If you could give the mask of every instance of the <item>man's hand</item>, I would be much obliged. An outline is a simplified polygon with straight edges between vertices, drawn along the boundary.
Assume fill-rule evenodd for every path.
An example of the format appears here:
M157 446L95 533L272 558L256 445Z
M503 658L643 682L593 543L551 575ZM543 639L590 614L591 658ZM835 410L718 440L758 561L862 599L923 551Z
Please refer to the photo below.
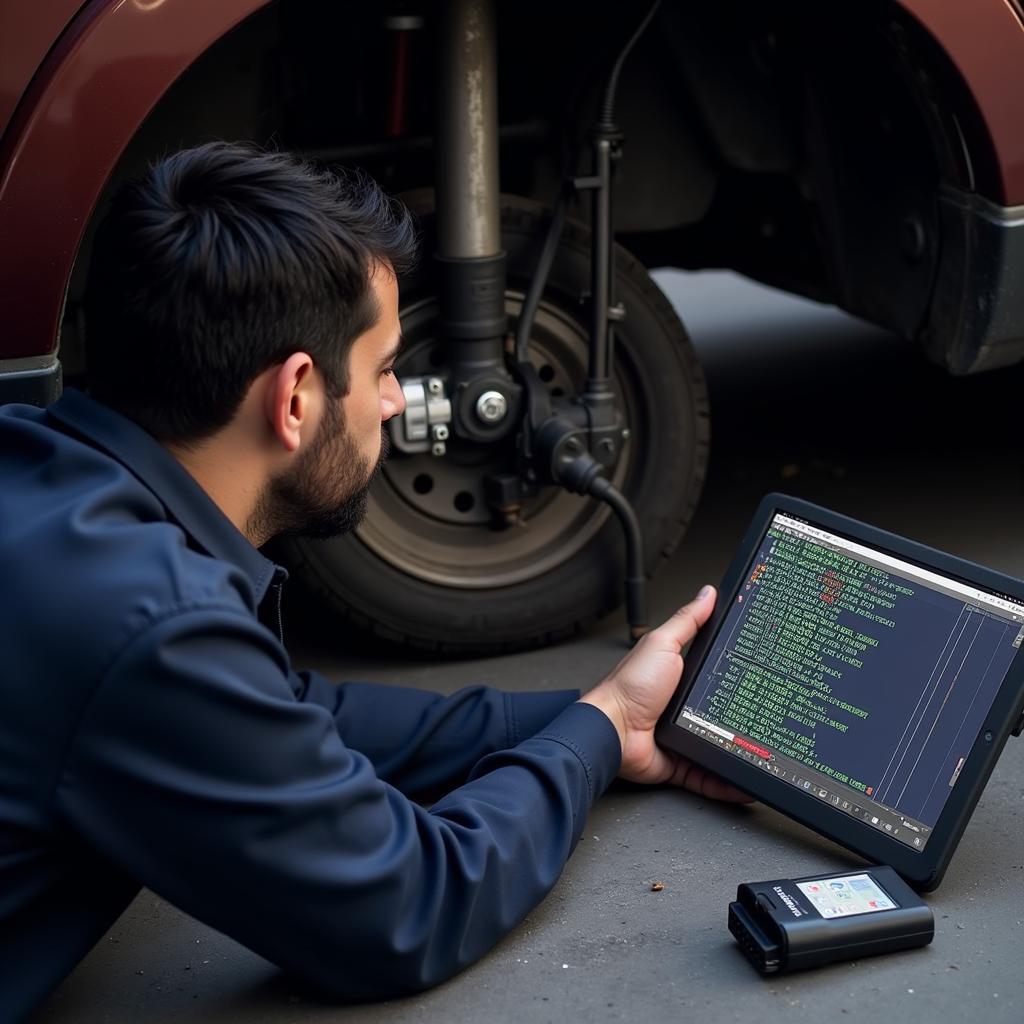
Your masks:
M671 783L711 798L748 803L752 798L702 768L675 754L657 747L652 731L679 683L683 665L681 649L690 642L712 612L716 597L714 587L705 586L693 601L678 610L666 623L645 635L609 676L580 699L604 711L618 732L622 749L621 777L630 781L645 783Z

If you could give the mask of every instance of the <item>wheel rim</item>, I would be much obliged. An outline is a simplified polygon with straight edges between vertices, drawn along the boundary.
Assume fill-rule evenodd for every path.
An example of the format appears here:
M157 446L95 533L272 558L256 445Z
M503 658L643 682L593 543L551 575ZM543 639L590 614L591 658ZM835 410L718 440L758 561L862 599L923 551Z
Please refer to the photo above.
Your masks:
M454 441L445 457L393 453L370 492L368 513L357 532L358 539L385 562L413 578L447 587L479 589L509 586L540 577L565 563L592 541L611 514L605 505L549 486L523 505L518 524L497 529L483 495L483 480L489 473L514 471L514 441L510 439L486 446ZM585 375L587 348L585 329L566 311L545 300L537 311L528 354L552 395L577 393ZM434 298L424 298L401 311L407 346L398 366L399 376L421 375L434 371L436 306ZM629 440L625 441L611 481L620 487L628 475L632 449ZM631 396L621 379L616 384L625 424L633 423ZM510 292L505 305L513 326L524 301L522 293Z

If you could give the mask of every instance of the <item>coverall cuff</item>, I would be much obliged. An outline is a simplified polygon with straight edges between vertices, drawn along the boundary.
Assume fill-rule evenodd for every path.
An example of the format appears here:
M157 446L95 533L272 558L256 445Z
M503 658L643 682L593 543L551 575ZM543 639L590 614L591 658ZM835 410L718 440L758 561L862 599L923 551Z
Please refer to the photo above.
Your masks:
M512 693L505 693L508 746L513 747L539 732L568 707L579 699L580 690L558 690L556 691L536 691Z
M622 751L617 731L608 717L596 707L583 703L573 703L536 736L540 738L558 741L574 752L584 767L589 785L591 802L597 799L605 791L617 774L621 765Z

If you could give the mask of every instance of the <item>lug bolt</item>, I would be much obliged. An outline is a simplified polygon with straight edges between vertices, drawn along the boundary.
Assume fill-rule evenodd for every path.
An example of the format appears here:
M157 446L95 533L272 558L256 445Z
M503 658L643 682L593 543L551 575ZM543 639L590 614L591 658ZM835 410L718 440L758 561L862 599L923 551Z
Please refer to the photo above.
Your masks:
M493 424L501 421L506 415L508 411L508 403L504 395L499 392L491 390L481 394L476 403L475 410L478 417L486 423Z

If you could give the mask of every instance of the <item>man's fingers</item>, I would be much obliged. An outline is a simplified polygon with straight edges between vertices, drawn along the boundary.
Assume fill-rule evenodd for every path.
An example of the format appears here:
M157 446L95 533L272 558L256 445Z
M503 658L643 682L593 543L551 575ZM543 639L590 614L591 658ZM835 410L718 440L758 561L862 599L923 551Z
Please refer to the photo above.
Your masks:
M694 600L678 609L657 631L666 634L680 649L692 640L701 626L708 620L714 607L716 595L715 587L705 585Z
M672 782L698 795L711 799L728 802L745 803L753 802L754 798L714 774L684 758L679 758Z
M747 803L754 802L755 798L710 772L704 771L701 783L701 795L711 799L728 802Z

